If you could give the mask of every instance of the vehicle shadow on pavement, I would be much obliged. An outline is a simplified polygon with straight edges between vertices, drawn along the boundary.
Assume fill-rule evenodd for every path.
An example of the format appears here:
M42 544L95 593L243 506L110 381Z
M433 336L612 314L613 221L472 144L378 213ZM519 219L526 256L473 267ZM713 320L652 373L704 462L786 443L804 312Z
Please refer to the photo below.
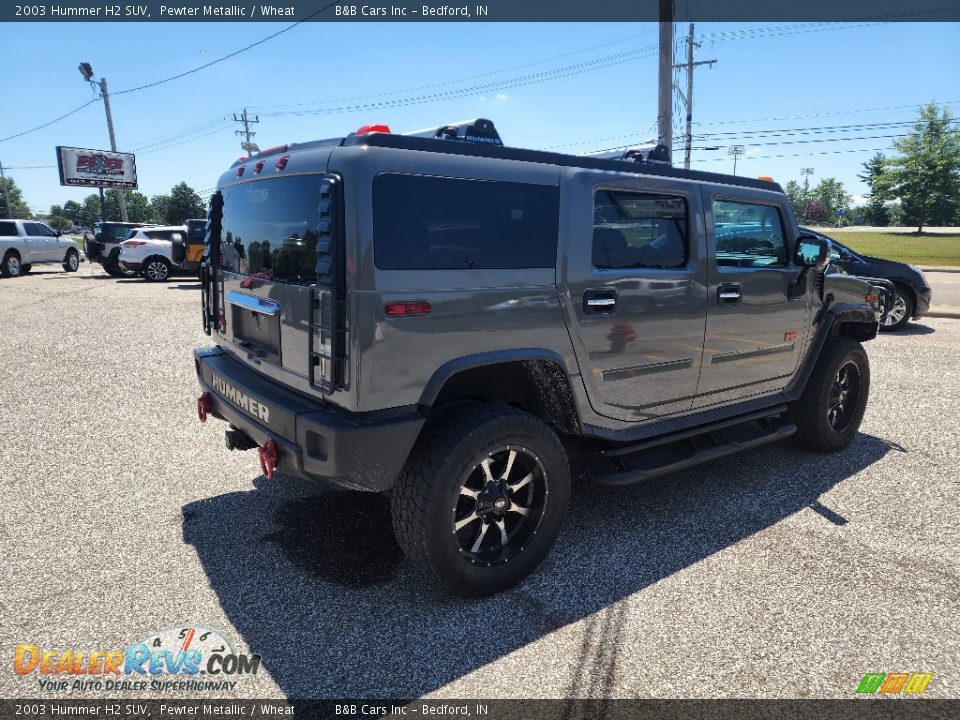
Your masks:
M581 464L574 467L575 482L565 526L550 557L535 574L518 587L494 597L470 601L447 596L430 585L404 557L392 535L388 499L380 494L320 491L315 484L286 476L254 480L255 489L192 502L183 508L183 539L193 546L230 621L288 698L411 698L426 694L578 620L589 624L569 697L604 696L604 678L611 679L624 638L626 604L617 602L808 507L820 515L823 522L837 525L849 522L818 500L829 489L901 448L862 432L847 451L829 456L803 452L788 443L780 443L632 487L609 489L589 485L590 466Z
M932 327L914 322L913 321L894 333L896 335L926 335L935 333L937 331Z

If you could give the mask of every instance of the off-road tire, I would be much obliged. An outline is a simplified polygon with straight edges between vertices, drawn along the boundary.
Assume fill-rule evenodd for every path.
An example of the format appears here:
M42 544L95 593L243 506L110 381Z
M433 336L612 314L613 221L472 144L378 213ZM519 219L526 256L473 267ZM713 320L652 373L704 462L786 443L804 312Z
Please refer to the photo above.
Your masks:
M896 285L896 294L891 300L891 308L884 314L879 327L880 331L887 332L892 332L900 330L908 324L912 317L914 312L914 302L911 293L900 285ZM884 321L891 312L903 312L903 316L891 324L884 324ZM902 301L902 307L898 307L898 300Z
M145 280L149 282L158 282L167 281L171 277L173 268L169 262L165 258L158 256L151 256L144 261L140 273ZM165 268L164 272L160 271L160 267Z
M20 268L21 272L21 275L24 275L30 272L32 268L32 264L21 264Z
M451 593L467 597L491 595L515 585L532 572L547 555L559 532L569 499L570 480L567 456L556 434L537 417L512 407L486 403L474 403L445 414L442 423L431 423L424 431L411 454L391 495L393 527L397 540L408 557L439 585ZM538 507L539 520L525 527L522 544L508 545L506 551L516 554L489 564L480 563L464 550L454 530L455 519L465 486L488 458L498 453L508 453L515 448L523 460L533 462L542 472L542 507ZM479 520L463 531L468 535L480 527ZM523 473L519 458L516 467Z
M79 255L77 251L73 249L69 249L66 254L62 266L65 272L76 272L79 268Z
M4 255L2 263L0 263L0 276L5 278L16 277L22 274L21 271L22 267L19 256L15 251L10 250Z
M870 370L868 358L861 344L850 338L830 338L825 345L800 399L791 406L789 417L796 423L798 430L793 439L802 447L822 452L835 452L843 449L851 443L859 429L868 400L870 381ZM842 385L838 378L841 370L846 370L849 379L856 373L856 398L848 393L846 401L851 404L843 410L848 414L835 423L831 422L831 406L840 396Z

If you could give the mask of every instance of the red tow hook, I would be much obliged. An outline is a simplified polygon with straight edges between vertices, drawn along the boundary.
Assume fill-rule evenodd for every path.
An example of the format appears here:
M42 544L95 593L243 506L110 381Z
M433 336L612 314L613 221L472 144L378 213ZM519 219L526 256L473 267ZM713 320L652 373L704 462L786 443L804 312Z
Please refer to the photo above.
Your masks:
M197 408L199 420L203 423L206 422L208 415L212 413L213 409L213 405L212 398L209 392L204 392L199 397L197 401Z
M276 471L277 463L277 448L274 440L268 440L258 451L260 466L264 476L268 480L272 480Z

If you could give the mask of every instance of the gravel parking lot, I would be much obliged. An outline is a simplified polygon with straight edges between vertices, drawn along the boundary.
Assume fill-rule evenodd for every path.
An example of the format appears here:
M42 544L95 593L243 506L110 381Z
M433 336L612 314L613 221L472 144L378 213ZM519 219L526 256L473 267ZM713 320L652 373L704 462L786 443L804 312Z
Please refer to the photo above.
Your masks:
M632 488L607 490L579 482L559 545L539 572L513 591L478 602L444 597L422 582L393 541L385 499L375 495L326 492L293 478L262 479L253 453L227 452L221 423L197 423L192 348L205 339L200 330L199 285L189 276L158 285L112 278L86 263L77 274L40 270L15 280L0 280L0 386L3 580L0 584L0 697L44 696L36 674L18 678L10 669L15 644L84 651L123 648L160 630L188 623L220 629L239 651L261 654L263 668L216 697L851 697L865 672L933 672L926 696L960 696L960 485L960 320L929 319L867 344L873 370L872 398L860 436L844 454L820 457L781 443Z

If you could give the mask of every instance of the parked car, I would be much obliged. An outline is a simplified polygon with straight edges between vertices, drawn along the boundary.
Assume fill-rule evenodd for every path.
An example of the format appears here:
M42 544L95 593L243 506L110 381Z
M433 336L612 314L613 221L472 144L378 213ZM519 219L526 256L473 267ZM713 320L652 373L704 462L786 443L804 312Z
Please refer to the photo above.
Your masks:
M116 222L97 222L92 232L84 236L86 253L91 262L99 262L105 271L113 277L131 277L136 274L122 269L118 263L119 251L119 245L132 230L152 226L144 223Z
M912 319L917 319L929 311L932 298L932 291L922 271L917 267L904 263L868 256L854 251L831 237L810 229L802 228L806 232L827 241L831 249L831 262L842 268L848 274L865 278L881 278L893 283L895 290L894 294L881 316L880 329L884 331L893 331L901 329Z
M121 269L132 274L140 274L145 280L153 282L167 280L173 273L183 270L183 265L186 259L186 236L187 230L185 226L160 226L139 229L130 233L120 245L118 263Z
M75 272L79 267L82 257L79 246L75 241L64 237L44 223L24 220L0 220L0 274L4 277L15 277L29 272L34 264L60 264L66 272Z

